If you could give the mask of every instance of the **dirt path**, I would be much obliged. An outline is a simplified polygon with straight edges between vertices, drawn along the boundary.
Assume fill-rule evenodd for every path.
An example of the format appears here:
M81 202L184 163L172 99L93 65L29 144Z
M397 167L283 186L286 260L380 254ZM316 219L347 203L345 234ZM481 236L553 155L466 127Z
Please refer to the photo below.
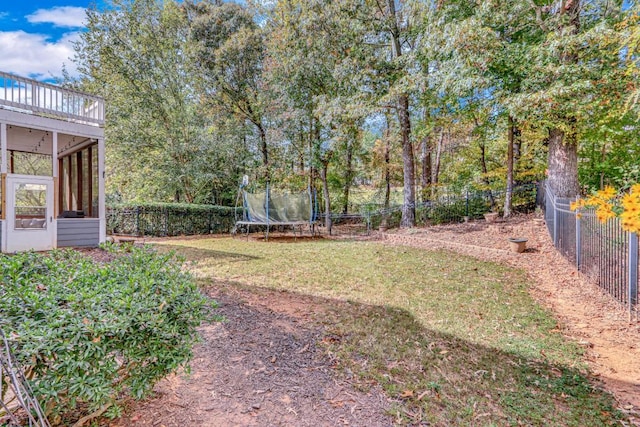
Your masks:
M378 389L366 394L356 391L346 378L339 378L331 360L315 345L325 339L318 319L327 303L302 296L262 289L243 290L237 286L218 284L209 290L210 296L221 303L220 312L228 321L202 327L203 343L196 348L191 377L177 375L158 383L155 397L137 404L128 411L129 416L112 423L110 427L139 426L165 427L200 426L390 426L394 422L384 414L391 403ZM619 305L583 276L554 249L545 228L530 217L517 217L505 222L488 224L483 221L418 229L396 231L366 238L393 245L405 245L426 249L447 249L484 260L505 263L526 270L533 281L531 291L538 301L556 314L561 332L584 346L590 367L617 399L621 409L633 416L635 425L640 426L640 323L627 321L627 314ZM526 237L528 249L522 255L509 252L508 237Z
M399 231L384 234L388 244L399 244L428 249L446 249L484 260L505 263L526 270L533 281L532 293L541 304L551 309L559 319L562 332L568 337L576 340L586 348L586 357L591 369L604 383L617 399L621 408L638 418L640 406L640 323L636 320L629 322L627 312L617 303L592 283L555 250L544 225L534 222L532 218L523 216L492 224L481 222ZM516 254L509 250L508 241L509 237L524 237L528 239L526 253Z
M315 345L323 339L322 331L312 325L307 318L323 308L310 299L302 302L301 297L289 296L276 292L263 291L258 299L255 295L222 285L210 290L210 296L220 303L219 313L226 318L226 322L210 324L201 328L203 342L196 347L191 376L174 375L155 386L155 396L145 401L134 404L129 416L119 419L110 426L194 427L201 426L390 426L393 422L384 414L389 403L381 391L374 389L368 394L354 390L347 378L338 378L331 360Z

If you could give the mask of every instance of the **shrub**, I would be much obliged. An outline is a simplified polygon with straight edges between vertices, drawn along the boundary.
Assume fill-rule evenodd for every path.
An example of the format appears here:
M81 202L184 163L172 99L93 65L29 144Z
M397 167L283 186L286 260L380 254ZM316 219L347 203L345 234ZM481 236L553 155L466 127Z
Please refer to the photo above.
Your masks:
M32 375L32 386L35 396L53 419L75 412L89 413L108 406L107 416L118 416L120 399L129 396L140 398L161 378L187 364L192 355L192 347L198 337L196 329L205 316L206 299L199 291L192 277L182 269L182 262L172 254L159 254L149 248L130 247L125 251L114 246L104 248L113 253L114 259L102 265L74 250L54 251L48 254L24 253L11 256L0 254L0 326L11 339L16 358Z
M145 203L141 204L120 204L108 206L107 211L107 232L113 234L121 234L155 236L170 236L217 233L229 233L234 227L236 215L236 209L232 207L178 203ZM239 209L240 218L242 213Z

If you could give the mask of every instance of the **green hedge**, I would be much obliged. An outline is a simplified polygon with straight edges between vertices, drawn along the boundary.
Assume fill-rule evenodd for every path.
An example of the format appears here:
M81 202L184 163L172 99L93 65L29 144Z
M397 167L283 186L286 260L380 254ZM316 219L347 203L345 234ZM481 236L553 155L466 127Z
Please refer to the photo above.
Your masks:
M205 234L222 233L227 233L231 232L235 223L235 208L230 207L207 205L166 203L148 203L144 204L119 204L107 206L107 233L142 236L171 236Z
M198 338L197 327L204 318L207 301L199 291L192 277L182 270L182 261L169 254L159 254L148 248L117 249L113 246L105 246L115 258L106 264L98 263L76 251L67 250L41 254L31 252L12 255L0 255L0 327L11 340L14 353L21 365L33 375L31 385L35 395L51 420L66 423L105 405L109 406L108 416L120 415L119 401L126 396L142 397L157 381L186 364L192 356L192 347Z

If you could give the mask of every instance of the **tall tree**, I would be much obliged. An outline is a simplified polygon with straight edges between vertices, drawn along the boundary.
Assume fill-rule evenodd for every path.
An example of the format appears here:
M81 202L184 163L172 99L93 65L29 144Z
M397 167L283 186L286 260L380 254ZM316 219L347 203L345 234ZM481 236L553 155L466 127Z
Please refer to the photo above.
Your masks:
M270 166L261 87L262 83L262 63L265 49L262 30L256 23L253 16L247 8L235 3L205 0L203 1L186 1L184 6L190 27L190 40L195 42L189 46L193 49L196 62L201 74L197 80L200 91L204 96L205 102L213 108L219 109L248 122L254 127L258 137L258 148L261 153L265 179L270 180Z
M189 78L191 61L185 57L186 47L187 25L178 5L173 2L160 3L154 0L113 0L105 11L89 10L87 28L76 45L75 61L89 88L105 97L109 124L106 129L107 149L111 190L132 198L161 199L194 202L201 191L202 159L212 156L202 118L198 112L193 82Z
M415 189L415 164L413 144L411 132L411 124L409 100L409 94L400 87L394 87L392 82L391 88L398 92L396 99L396 104L402 147L403 171L403 199L401 227L415 227L415 204L416 200ZM396 8L396 0L386 0L386 7L382 8L377 1L384 27L388 31L392 63L396 73L406 71L402 69L403 65L401 59L404 49L402 37L403 33L402 22L407 22L402 20Z

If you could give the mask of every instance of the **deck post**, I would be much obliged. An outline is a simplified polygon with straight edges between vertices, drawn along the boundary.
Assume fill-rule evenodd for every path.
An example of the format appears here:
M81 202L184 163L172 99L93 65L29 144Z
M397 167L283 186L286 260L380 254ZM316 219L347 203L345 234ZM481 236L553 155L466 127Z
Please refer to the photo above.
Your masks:
M99 242L102 243L106 241L106 217L105 194L105 143L104 138L98 138L98 188L99 210L100 227L99 236Z
M7 190L6 186L7 166L7 150L8 146L7 131L7 124L3 121L0 125L0 201L0 219L4 220L6 217L6 201L7 197L6 192ZM6 252L7 246L7 239L5 237L0 239L0 252ZM0 221L0 234L6 237L6 229L7 221Z
M0 123L0 174L7 174L7 150L8 146L7 139L7 124L3 122L4 123Z
M60 211L59 200L59 182L58 178L59 174L58 145L58 131L52 131L52 154L51 158L52 164L53 188L53 203L51 216L53 217L52 225L53 227L52 235L53 243L53 248L57 247L58 238L57 235L57 216Z

